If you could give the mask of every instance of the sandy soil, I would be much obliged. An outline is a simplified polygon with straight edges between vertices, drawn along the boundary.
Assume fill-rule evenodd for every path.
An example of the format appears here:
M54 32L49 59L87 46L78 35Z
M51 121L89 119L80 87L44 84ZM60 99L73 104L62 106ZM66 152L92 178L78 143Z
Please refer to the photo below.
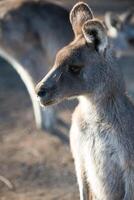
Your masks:
M58 137L53 134L37 130L35 126L34 121L32 106L26 89L18 76L10 66L2 60L0 60L0 200L60 200L78 200L79 196L74 169L73 161L68 144L64 144ZM119 63L125 74L125 78L127 82L127 86L129 90L129 94L133 96L134 92L134 71L133 67L134 59L130 58L125 58L119 62ZM68 128L70 125L70 121L72 110L67 110L65 107L61 112L62 119L68 123L68 127L61 126L57 128L68 138ZM2 176L6 178L11 182L13 188L9 188L6 184L1 181ZM121 10L124 4L126 6L126 1L121 1L125 3L121 5ZM100 10L101 7L96 7Z

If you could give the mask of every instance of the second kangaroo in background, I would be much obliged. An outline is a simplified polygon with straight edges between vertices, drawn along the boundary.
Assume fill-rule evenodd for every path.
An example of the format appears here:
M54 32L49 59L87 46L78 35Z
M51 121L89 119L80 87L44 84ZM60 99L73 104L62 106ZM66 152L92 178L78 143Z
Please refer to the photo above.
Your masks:
M107 12L105 15L105 23L108 29L108 35L110 39L113 46L114 46L114 50L118 58L118 55L122 55L121 56L126 54L126 56L128 51L128 55L131 55L131 51L132 53L134 50L134 8L130 8L125 12L121 14L116 14L111 12Z
M126 95L125 88L121 73L116 65L109 46L106 29L100 20L94 18L91 10L86 3L80 2L74 6L70 14L70 20L74 31L75 37L71 43L58 52L53 68L41 82L37 86L36 91L43 105L50 105L71 97L77 97L79 100L79 104L73 114L72 125L70 133L70 138L71 148L74 159L81 200L87 200L91 198L94 200L134 200L134 106Z

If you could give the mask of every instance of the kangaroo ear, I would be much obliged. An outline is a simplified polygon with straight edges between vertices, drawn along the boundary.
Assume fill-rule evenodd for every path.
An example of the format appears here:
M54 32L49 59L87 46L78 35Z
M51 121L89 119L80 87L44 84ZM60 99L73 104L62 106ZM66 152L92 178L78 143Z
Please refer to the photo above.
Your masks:
M125 13L120 16L120 17L124 24L125 23L129 23L133 17L134 15L134 7L133 7Z
M95 48L98 52L102 52L103 53L106 48L108 44L108 41L106 29L104 25L103 25L101 21L95 19L93 20L89 20L84 24L82 29L83 31L84 36L87 42L87 43L91 43L91 42L93 43Z
M87 4L83 2L80 2L76 4L72 9L70 13L70 21L72 25L75 35L76 36L80 34L81 32L82 34L82 27L84 23L88 20L93 19L93 14L91 10L88 5L89 4Z
M105 23L108 29L114 28L119 29L120 27L121 22L118 15L114 14L110 12L107 12L105 15Z

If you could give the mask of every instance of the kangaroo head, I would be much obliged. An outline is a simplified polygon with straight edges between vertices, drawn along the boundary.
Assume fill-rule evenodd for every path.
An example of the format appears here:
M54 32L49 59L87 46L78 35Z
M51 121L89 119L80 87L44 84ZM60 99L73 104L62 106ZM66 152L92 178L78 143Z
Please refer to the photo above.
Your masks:
M86 3L81 2L76 4L73 8L70 13L70 20L75 36L73 41L63 48L57 53L54 65L50 71L38 84L36 88L37 94L41 101L42 105L47 105L57 103L62 100L67 98L84 95L91 93L92 94L96 88L100 85L104 83L104 76L106 57L106 52L108 44L107 36L105 27L99 20L94 18L91 10Z

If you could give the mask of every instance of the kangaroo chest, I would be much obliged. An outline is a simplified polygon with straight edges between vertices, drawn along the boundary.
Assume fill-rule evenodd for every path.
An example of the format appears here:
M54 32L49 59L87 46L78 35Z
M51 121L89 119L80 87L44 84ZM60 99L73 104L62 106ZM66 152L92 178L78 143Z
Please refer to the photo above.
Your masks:
M75 122L73 126L72 124L71 135L71 146L75 145L75 149L73 146L72 150L76 164L80 164L81 163L88 182L97 200L104 200L111 199L116 200L121 198L123 189L122 186L122 173L119 164L119 159L117 150L116 146L118 146L116 138L113 136L115 135L111 130L110 128L105 125L101 125L96 123L83 124L83 126L79 128Z

